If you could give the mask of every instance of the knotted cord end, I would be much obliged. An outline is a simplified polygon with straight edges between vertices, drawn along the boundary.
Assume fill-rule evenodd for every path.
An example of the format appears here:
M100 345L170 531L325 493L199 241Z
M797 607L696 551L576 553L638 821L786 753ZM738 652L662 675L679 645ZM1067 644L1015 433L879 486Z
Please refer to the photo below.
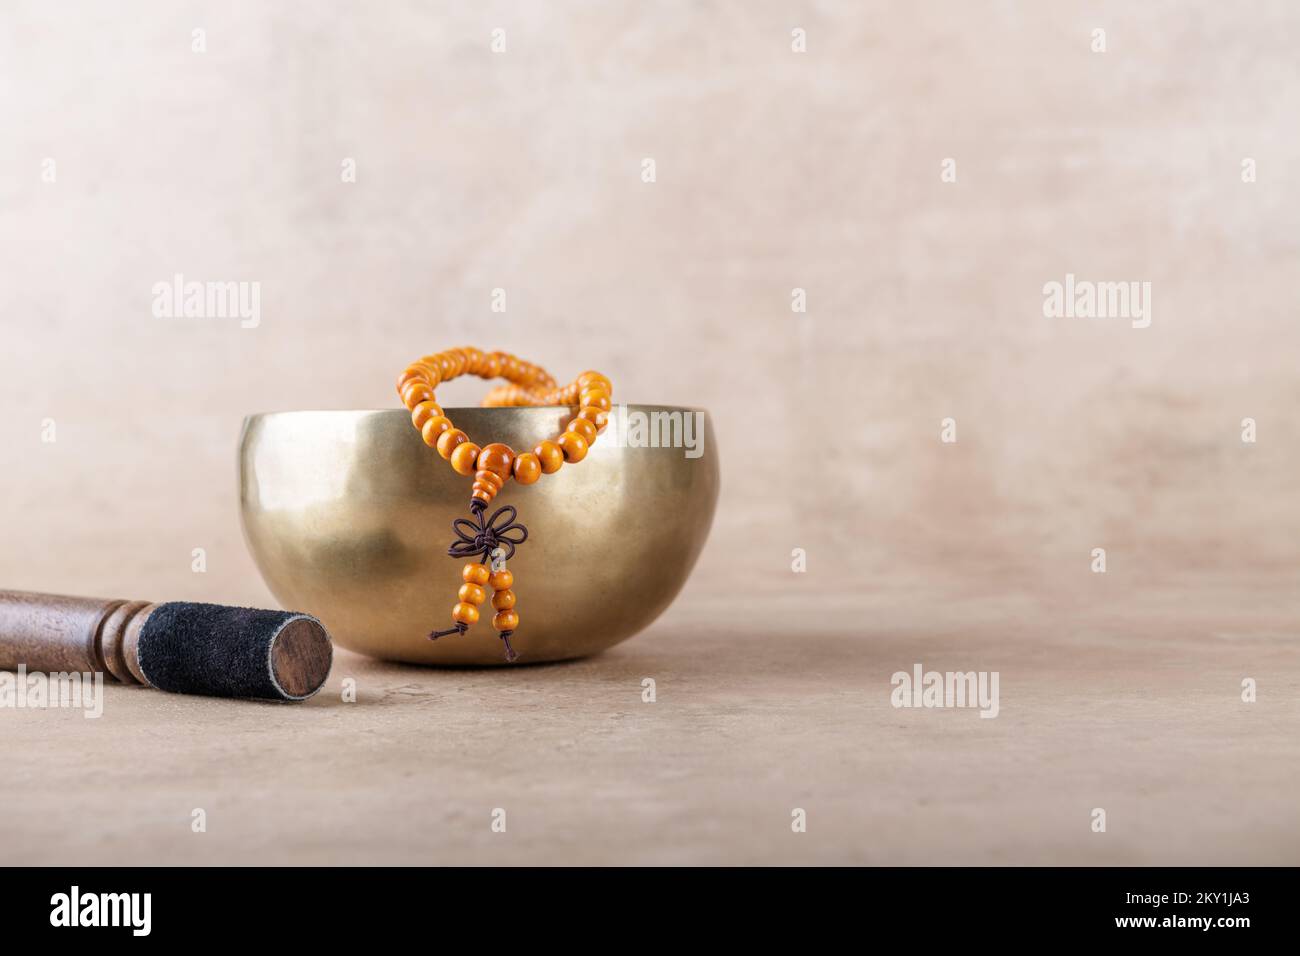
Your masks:
M510 643L509 639L514 631L508 630L500 633L500 637L504 643L505 647L505 659L508 663L512 663L517 660L519 656L514 650Z
M428 636L428 640L436 640L441 637L453 634L464 635L468 629L468 625L462 622L457 622L454 627L444 630L431 632Z

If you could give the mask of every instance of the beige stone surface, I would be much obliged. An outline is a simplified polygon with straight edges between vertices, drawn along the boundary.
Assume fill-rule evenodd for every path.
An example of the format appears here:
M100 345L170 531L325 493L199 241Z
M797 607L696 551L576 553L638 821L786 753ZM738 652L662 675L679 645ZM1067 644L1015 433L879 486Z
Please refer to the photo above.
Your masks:
M251 410L390 406L393 373L413 355L460 342L515 350L564 377L591 366L610 372L624 400L708 406L717 426L725 481L713 537L686 592L651 630L600 658L508 673L406 669L342 654L327 692L301 708L211 701L111 687L104 717L0 709L0 862L1300 862L1297 624L1297 327L1300 12L1294 4L954 3L595 4L11 3L0 14L0 579L4 587L155 599L272 602L241 542L233 464L241 418ZM918 662L931 669L1000 671L1001 715L891 708L889 676ZM260 282L261 324L152 317L152 286L178 273L197 280ZM1065 277L1153 283L1152 324L1043 317L1043 287ZM1107 834L1089 831L1091 808L1108 809ZM808 810L808 833L790 833L791 808ZM208 834L190 833L192 808L208 810ZM791 289L807 289L808 313L791 314ZM474 386L455 384L447 403L474 402ZM507 834L489 831L492 808L508 810ZM1089 572L1092 549L1107 549L1107 574ZM957 443L938 441L944 417L957 420ZM807 30L808 53L790 52L793 28ZM641 703L642 678L657 680L657 703ZM507 313L490 312L492 289L507 290ZM339 700L344 678L358 680L357 703ZM806 549L807 573L790 572L792 549ZM940 182L943 159L956 159L958 182ZM1245 677L1258 681L1258 702L1240 701ZM506 30L506 53L489 51L492 29ZM1258 422L1258 442L1240 441L1245 417ZM657 182L640 181L643 158L656 159Z
M761 602L742 611L708 600L685 600L650 631L606 654L580 662L501 671L440 671L374 662L342 651L327 689L303 706L217 701L122 687L109 688L103 718L88 720L75 711L5 713L3 847L8 862L535 864L580 863L1143 864L1294 864L1300 855L1295 818L1297 675L1288 608L1225 609L1220 599L1177 593L1127 600L1121 613L1103 605L1037 610L1031 601L880 595L818 605L814 622L801 594ZM939 669L999 670L999 715L985 720L974 710L895 709L890 703L890 675L917 662ZM1242 703L1238 683L1245 672L1259 681L1259 702ZM807 812L807 833L790 831L795 807ZM1106 809L1106 833L1091 832L1092 811ZM193 809L205 810L207 832L191 832ZM644 678L655 680L655 703L641 699ZM356 681L356 702L341 700L344 680ZM496 809L505 810L505 833L490 829Z

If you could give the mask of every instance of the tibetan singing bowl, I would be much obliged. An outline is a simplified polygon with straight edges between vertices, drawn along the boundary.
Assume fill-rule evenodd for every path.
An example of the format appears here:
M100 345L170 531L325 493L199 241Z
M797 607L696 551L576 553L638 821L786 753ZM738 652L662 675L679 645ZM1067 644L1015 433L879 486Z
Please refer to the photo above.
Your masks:
M255 415L245 419L240 448L241 515L247 545L267 585L282 605L317 616L342 647L376 657L414 663L450 665L503 665L504 646L491 625L491 604L467 633L429 640L428 632L449 628L465 560L448 557L453 518L468 518L472 479L458 474L423 441L402 409L379 411L303 411ZM708 413L682 408L627 406L612 413L651 424L648 430L611 423L584 459L525 487L509 480L486 511L489 518L501 505L514 505L529 536L507 563L514 575L520 624L510 640L522 663L562 660L597 653L638 633L663 612L684 584L705 542L714 513L719 486L719 462ZM481 444L496 441L524 450L560 433L573 412L562 407L474 408L447 410L456 425ZM680 426L689 415L697 429L693 435ZM694 447L663 447L690 440Z

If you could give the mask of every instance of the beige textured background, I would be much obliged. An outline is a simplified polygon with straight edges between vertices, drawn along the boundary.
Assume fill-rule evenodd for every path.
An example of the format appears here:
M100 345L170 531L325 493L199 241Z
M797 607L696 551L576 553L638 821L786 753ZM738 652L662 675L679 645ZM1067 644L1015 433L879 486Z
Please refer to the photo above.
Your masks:
M590 366L609 371L623 400L708 406L719 430L725 484L712 540L681 600L650 632L591 662L502 676L396 669L342 654L330 692L301 709L193 701L118 689L100 723L67 714L0 712L0 754L16 772L0 781L0 843L16 861L789 862L1300 862L1297 625L1297 280L1300 276L1300 11L1293 3L952 3L255 3L7 4L0 18L0 452L3 586L90 594L270 603L239 535L233 453L242 415L259 409L387 407L394 373L413 355L461 342L515 350L564 378ZM890 709L888 675L917 661L934 668L1002 671L1002 717ZM152 318L151 286L174 275L262 283L262 324ZM1041 287L1065 276L1153 283L1153 324L1043 318ZM80 824L98 774L133 799L111 833ZM486 806L519 806L511 843L486 833ZM206 841L188 834L190 806L227 810ZM337 704L341 675L363 676L360 707ZM1110 807L1111 832L1090 834L1088 810ZM809 834L789 834L790 807L809 808ZM660 703L640 704L640 677L660 680ZM1108 549L1108 574L1089 573L1093 547ZM807 289L808 314L790 313L791 288ZM939 443L943 417L958 420L958 443ZM1245 676L1259 680L1259 703L1239 701ZM790 573L792 548L808 550L808 573ZM489 311L492 288L507 289L508 313ZM792 28L807 30L808 53L790 52ZM944 157L957 159L958 183L939 181ZM658 182L640 182L641 158L656 159ZM1258 420L1259 442L1239 440L1245 416ZM339 182L343 158L356 158L357 183ZM194 547L207 549L207 574L191 573ZM193 28L207 30L207 53L190 52ZM1241 182L1242 158L1258 162L1258 182ZM488 50L495 27L506 29L507 53Z

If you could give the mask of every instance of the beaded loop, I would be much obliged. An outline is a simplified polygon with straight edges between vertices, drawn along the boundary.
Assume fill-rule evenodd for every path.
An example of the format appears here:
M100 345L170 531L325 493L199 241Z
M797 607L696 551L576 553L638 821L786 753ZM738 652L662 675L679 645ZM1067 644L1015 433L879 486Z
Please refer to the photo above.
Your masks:
M474 476L473 498L485 507L493 500L505 481L513 478L521 484L531 484L542 476L555 473L564 462L580 462L607 424L613 388L609 378L590 369L565 386L559 386L546 370L502 351L489 352L467 347L427 355L406 367L397 380L397 391L425 442L438 451L458 473ZM485 407L511 407L569 405L578 410L554 441L544 441L531 451L520 453L499 442L478 446L464 431L457 429L435 400L434 388L465 373L485 378L505 378L508 384L495 386L482 401Z

